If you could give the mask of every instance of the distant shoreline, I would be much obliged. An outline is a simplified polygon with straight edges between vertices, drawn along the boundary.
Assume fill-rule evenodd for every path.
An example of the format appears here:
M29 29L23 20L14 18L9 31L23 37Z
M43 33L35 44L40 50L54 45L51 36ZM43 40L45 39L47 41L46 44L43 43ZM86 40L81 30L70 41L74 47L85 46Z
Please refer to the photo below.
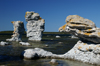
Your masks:
M61 32L43 32L43 34L69 34L71 33ZM12 35L13 33L13 31L0 31L0 34L5 34ZM26 34L26 32L23 33Z
M46 35L51 36L58 36L56 35L61 36L71 36L71 34L70 33L62 32L43 32L43 36L48 36ZM0 35L12 35L13 33L13 31L2 31L1 30ZM23 35L26 35L26 33L25 31Z

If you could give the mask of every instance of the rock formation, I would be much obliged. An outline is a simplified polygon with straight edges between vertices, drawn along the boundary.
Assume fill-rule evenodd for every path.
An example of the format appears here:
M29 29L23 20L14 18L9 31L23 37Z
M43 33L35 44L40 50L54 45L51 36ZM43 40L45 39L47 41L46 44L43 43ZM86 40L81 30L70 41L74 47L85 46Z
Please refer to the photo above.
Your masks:
M100 44L94 45L96 44L87 43L81 42L83 41L78 41L75 45L71 50L64 54L64 57L68 59L78 60L79 61L88 63L93 64L100 65L100 61L99 63L100 59Z
M11 39L5 39L8 41L21 41L22 35L24 32L25 31L23 22L21 21L13 21L10 23L12 23L14 27L14 31Z
M95 25L91 20L85 19L84 18L77 15L71 15L67 17L66 20L67 23L63 26L59 28L59 31L70 32L74 35L78 37L80 39L71 50L70 50L64 54L60 55L54 54L52 52L46 51L40 48L30 49L25 49L27 50L23 51L22 56L24 56L24 58L32 59L33 58L42 58L46 57L53 58L59 58L68 59L77 60L79 61L88 63L93 64L100 65L100 44L96 44L99 43L100 43L99 38L100 40L100 36L99 31L100 29L95 26Z
M66 24L58 29L60 30L58 31L63 32L63 31L65 32L69 32L74 35L78 37L80 39L71 50L64 54L65 56L65 58L72 59L80 61L89 63L94 64L100 65L99 60L100 62L100 53L99 55L100 49L100 44L96 44L99 43L100 43L100 28L97 28L95 24L91 20L87 19L84 18L77 15L69 15L66 19Z
M100 65L100 61L99 63L100 59L100 44L94 45L95 44L85 43L81 41L78 41L74 47L69 51L64 54L60 55L54 54L52 52L46 51L40 48L31 49L27 49L22 52L22 56L26 59L30 59L43 58L56 58L65 59L69 59L78 60L79 61L88 63L93 64Z
M42 37L42 32L43 34L44 28L45 20L41 18L39 14L34 12L26 12L25 18L28 23L27 24L27 37L29 37L28 41L29 40L37 41L41 41Z
M64 31L65 32L69 32L76 36L83 41L87 41L95 43L100 43L100 28L97 28L94 23L93 21L92 23L92 21L88 19L84 19L84 18L77 15L69 15L66 19L66 24L63 26L59 28L60 33L61 32Z

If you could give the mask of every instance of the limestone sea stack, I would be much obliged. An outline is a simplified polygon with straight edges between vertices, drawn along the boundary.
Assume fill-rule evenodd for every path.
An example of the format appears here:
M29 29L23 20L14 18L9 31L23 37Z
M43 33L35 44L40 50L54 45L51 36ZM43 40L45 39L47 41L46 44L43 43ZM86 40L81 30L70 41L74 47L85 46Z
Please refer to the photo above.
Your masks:
M21 41L22 37L22 33L23 34L25 30L24 27L24 23L21 21L13 21L10 23L12 23L14 27L14 31L12 37L13 38L7 39L5 40L7 41Z
M100 59L100 53L99 55L100 49L100 28L97 28L95 24L91 20L87 19L84 18L77 15L69 15L66 19L66 24L58 29L60 30L58 31L63 32L69 32L74 35L78 37L79 39L79 40L71 50L64 54L64 57L70 59L72 59L88 63L100 65L100 61L99 63Z
M27 22L27 34L28 40L37 41L41 41L43 32L44 30L45 20L41 18L39 14L32 11L33 12L26 12L25 17L25 18Z
M95 22L90 21L92 20L86 19L77 15L69 15L66 19L66 24L58 29L60 30L58 31L63 32L61 31L65 32L69 32L76 36L81 40L83 41L87 41L95 43L100 43L100 28L97 28L95 24L93 23Z

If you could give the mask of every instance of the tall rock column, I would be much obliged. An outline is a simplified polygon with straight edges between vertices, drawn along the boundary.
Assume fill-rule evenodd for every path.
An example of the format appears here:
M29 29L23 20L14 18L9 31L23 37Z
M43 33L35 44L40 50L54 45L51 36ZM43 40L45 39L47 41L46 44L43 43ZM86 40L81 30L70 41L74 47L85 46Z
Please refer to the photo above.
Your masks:
M24 23L21 21L13 21L10 23L12 23L14 27L14 31L11 39L6 39L6 41L21 41L22 37L22 33L23 34L25 30L24 27Z
M27 34L28 40L37 41L41 41L42 37L42 36L44 29L45 20L41 18L39 14L34 12L26 12L25 17L25 18L27 22Z

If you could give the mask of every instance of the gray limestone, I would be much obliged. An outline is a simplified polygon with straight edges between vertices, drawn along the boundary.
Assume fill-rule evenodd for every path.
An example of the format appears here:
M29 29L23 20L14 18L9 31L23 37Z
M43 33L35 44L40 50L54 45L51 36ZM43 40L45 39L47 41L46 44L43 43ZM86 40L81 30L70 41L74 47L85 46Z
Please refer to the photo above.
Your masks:
M88 43L90 44L86 43L82 42L83 41L78 41L77 43L71 50L64 54L65 58L72 59L84 62L94 64L100 65L100 61L99 63L100 59L100 53L99 55L100 50L100 46L98 44L96 45L92 44Z
M36 48L34 49L27 49L22 52L22 56L24 56L24 58L29 59L40 57L40 58L47 57L52 57L56 55L51 52L47 51L46 51L40 48Z
M58 31L63 32L69 32L73 35L77 37L82 40L84 40L90 42L96 43L100 43L100 28L97 28L95 24L95 23L88 19L86 19L80 16L76 15L69 15L66 19L66 24L58 29L60 30Z
M99 45L100 41L100 28L97 28L95 24L95 23L88 19L86 19L77 15L69 15L66 19L66 24L58 29L60 30L58 31L63 32L69 32L73 35L79 38L81 40L79 41L78 41L72 49L64 54L64 56L63 54L64 58L76 60L88 63L100 65L100 44Z
M25 59L42 58L58 58L67 59L71 59L84 62L87 63L93 64L100 65L100 61L99 63L100 59L100 44L95 45L90 43L85 43L81 41L78 41L73 48L64 54L60 55L54 54L52 52L46 51L40 48L30 49L28 49L24 50L22 56L24 56ZM53 59L52 61L54 61Z
M70 50L64 54L60 55L54 54L52 52L46 51L40 48L30 49L26 49L23 54L24 58L34 58L38 57L42 58L46 57L44 58L48 57L51 58L55 58L70 59L75 60L87 63L93 64L100 65L100 42L99 38L100 40L100 29L95 26L94 22L90 21L92 20L84 19L84 18L77 15L71 15L67 17L66 20L67 23L63 26L59 28L59 31L62 32L62 31L65 32L71 32L71 34L76 36L80 39L71 50ZM87 40L88 41L83 41L83 40ZM53 59L52 61L54 61Z
M44 30L44 26L45 22L44 19L42 19L38 13L32 12L26 12L25 18L27 22L27 34L28 40L37 41L41 41L43 32Z
M12 23L14 27L14 31L12 37L13 38L7 39L5 40L7 41L21 41L22 37L22 35L24 32L25 31L23 22L21 21L14 21L10 22Z

